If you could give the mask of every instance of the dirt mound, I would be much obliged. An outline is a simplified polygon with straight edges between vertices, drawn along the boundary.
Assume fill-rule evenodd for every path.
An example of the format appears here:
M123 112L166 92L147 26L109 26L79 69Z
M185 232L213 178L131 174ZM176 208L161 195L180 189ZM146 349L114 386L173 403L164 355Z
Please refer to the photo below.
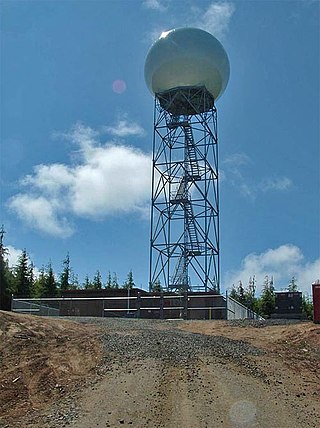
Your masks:
M41 318L10 313L0 311L0 407L1 411L0 426L2 417L9 421L14 420L35 410L41 410L46 408L55 400L63 396L82 383L86 377L94 375L95 368L101 357L102 353L101 346L97 338L98 334L96 329L92 326L82 325L62 320Z
M309 351L308 355L320 355L320 326L317 326L311 322L290 322L284 323L281 319L278 323L274 320L264 321L262 326L250 320L241 320L230 322L217 321L213 323L202 321L188 321L180 325L181 329L207 335L216 335L220 334L232 338L241 339L270 351L271 349L276 350L291 348L294 352L287 357L295 357L297 352L304 348Z
M309 324L304 330L298 329L293 330L295 331L289 331L286 336L286 343L290 344L290 345L299 349L302 349L306 351L311 350L316 353L320 356L320 328Z

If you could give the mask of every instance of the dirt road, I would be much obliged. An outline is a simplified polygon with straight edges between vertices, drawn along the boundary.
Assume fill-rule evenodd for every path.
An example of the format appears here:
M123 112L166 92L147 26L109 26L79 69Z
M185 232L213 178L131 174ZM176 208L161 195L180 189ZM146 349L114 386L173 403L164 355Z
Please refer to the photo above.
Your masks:
M86 324L78 324L66 321L34 318L15 316L7 321L1 337L7 341L6 356L13 341L8 332L14 330L16 335L26 334L26 328L35 335L26 348L25 344L21 349L34 348L33 339L46 330L45 348L36 341L37 354L46 359L46 366L54 369L56 384L46 388L45 383L33 384L32 406L24 394L23 401L3 392L9 387L19 393L19 383L28 389L28 380L21 361L16 365L15 373L4 370L3 360L0 360L0 409L6 409L0 420L0 427L64 427L91 428L95 427L180 428L242 428L319 428L320 412L320 327L310 323L268 325L264 326L210 321L189 321L167 322L148 320L125 320L99 319L83 320ZM57 342L57 330L60 342L67 333L68 342L63 360L63 372L57 356L63 350ZM35 389L41 391L42 399L47 398L46 406L37 401ZM77 355L78 366L71 371L72 364L67 362ZM33 373L39 379L40 368ZM14 413L13 404L21 411ZM0 332L2 326L0 313Z
M299 416L291 404L274 395L272 389L236 370L230 370L230 366L221 364L210 358L185 367L166 367L157 361L149 360L137 366L133 363L115 377L114 372L103 380L96 389L86 393L81 399L84 415L73 425L80 428L95 427L160 427L172 428L177 427L203 428L220 427L269 427L293 428L307 426L315 426L310 423L301 415Z

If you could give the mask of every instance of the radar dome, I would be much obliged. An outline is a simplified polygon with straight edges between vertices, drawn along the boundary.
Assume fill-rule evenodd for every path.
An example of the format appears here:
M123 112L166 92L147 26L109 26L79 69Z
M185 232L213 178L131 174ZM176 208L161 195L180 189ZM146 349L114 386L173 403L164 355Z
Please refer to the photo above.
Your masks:
M175 88L184 87L191 87L204 86L216 100L221 96L225 89L229 79L230 69L228 57L221 43L211 34L203 30L195 28L179 28L162 33L160 37L151 47L147 55L145 63L145 79L148 87L152 94L161 93Z

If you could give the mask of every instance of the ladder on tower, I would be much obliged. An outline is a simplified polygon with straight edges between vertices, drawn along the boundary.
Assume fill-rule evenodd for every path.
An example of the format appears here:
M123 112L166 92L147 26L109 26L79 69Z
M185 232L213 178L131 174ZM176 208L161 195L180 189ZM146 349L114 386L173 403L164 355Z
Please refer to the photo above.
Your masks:
M177 204L181 205L184 211L185 221L185 236L187 237L186 242L184 242L185 247L181 249L181 253L175 267L171 282L171 288L182 288L187 289L189 284L188 275L188 265L191 258L197 256L201 255L201 248L198 237L198 232L196 226L195 218L191 201L189 198L183 199L179 196L180 187L179 185L174 199L171 199L171 203Z
M179 116L172 115L167 123L168 128L172 130L182 126L185 137L186 160L187 164L188 171L188 181L197 181L201 180L200 170L197 155L195 142L194 141L193 132L187 117L184 117L181 121Z
M185 203L188 199L187 183L186 182L185 177L181 177L179 182L177 185L176 189L171 193L170 197L170 201L172 204L176 204Z
M188 265L191 258L192 257L201 255L201 251L192 203L190 197L188 190L188 182L192 182L201 180L201 176L199 164L197 157L197 153L192 130L190 124L185 117L182 121L176 116L172 116L170 122L167 123L169 129L174 129L179 127L183 128L185 145L184 174L180 179L175 190L170 196L170 203L174 205L180 205L184 212L185 226L184 237L185 235L185 242L178 259L171 279L171 288L182 289L188 289L189 285L188 270Z
M199 242L197 229L196 227L194 215L192 205L189 199L188 201L184 206L186 218L188 237L189 235L189 240L188 244L187 253L190 256L196 256L201 255L201 250Z
M172 277L171 284L171 288L182 288L187 289L188 287L188 280L187 263L187 259L184 253L182 252L178 260Z
M192 203L188 193L186 184L186 180L182 176L175 192L171 195L170 200L171 204L176 205L180 205L182 208L184 213L186 233L187 233L188 239L186 251L186 255L193 256L201 255L201 250L199 242L197 229L195 219Z
M200 170L198 161L197 156L192 129L189 123L187 123L183 125L183 127L185 135L185 139L187 154L187 164L189 168L188 174L191 181L197 181L201 180Z

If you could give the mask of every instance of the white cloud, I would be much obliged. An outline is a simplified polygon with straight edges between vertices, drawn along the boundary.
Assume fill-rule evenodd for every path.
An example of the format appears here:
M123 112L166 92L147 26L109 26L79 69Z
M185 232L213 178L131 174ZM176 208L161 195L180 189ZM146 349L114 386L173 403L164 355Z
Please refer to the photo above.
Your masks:
M249 168L253 163L249 156L244 153L235 153L228 156L221 162L223 166L223 174L224 182L236 188L242 196L255 199L258 194L262 192L283 192L288 191L293 187L293 183L290 178L283 176L281 177L277 176L253 180L248 179L249 174L248 173Z
M274 285L277 290L285 288L289 283L293 275L296 279L300 290L310 294L311 286L312 282L318 279L320 275L320 257L313 262L306 261L300 248L291 244L286 244L274 249L270 249L260 254L251 253L244 258L239 269L226 273L224 280L224 285L229 289L233 284L237 284L241 280L244 285L247 285L249 278L255 276L257 281L257 292L261 291L263 282L266 275L274 277Z
M74 179L73 173L72 169L65 165L61 164L53 164L49 165L37 165L34 169L34 175L28 175L21 181L23 185L30 185L38 188L44 191L50 192L53 194L60 193L62 187L68 188L72 183Z
M157 0L144 0L142 4L143 4L143 6L149 9L156 10L161 12L167 9L163 1Z
M151 168L150 157L131 147L121 146L110 146L95 150L88 159L86 163L77 168L76 173L76 179L71 191L71 202L74 213L84 216L90 216L95 217L118 212L127 212L139 209L143 206L150 194L150 174Z
M250 199L254 199L255 197L255 193L253 187L248 184L244 182L240 182L236 187L238 187L239 190L241 195Z
M319 258L313 262L307 262L304 269L300 271L299 276L299 284L311 284L316 281L320 279L320 258ZM310 295L310 288L306 286L306 290Z
M194 16L192 23L195 26L203 29L209 32L215 36L219 39L223 39L228 31L231 19L235 11L235 7L234 3L230 2L220 2L212 2L206 10L196 7L194 7L192 12Z
M15 212L20 219L28 224L32 228L37 229L45 233L61 237L68 237L72 235L73 229L65 217L61 214L64 210L59 197L51 197L45 191L43 195L37 195L33 193L29 194L19 194L10 199L9 206Z
M242 152L243 153L235 153L228 156L223 160L223 163L229 165L233 167L237 167L251 163L251 160L249 156Z
M151 160L150 156L135 148L110 142L101 145L98 140L98 134L94 129L78 124L72 127L71 131L62 135L77 145L79 149L72 165L59 164L39 165L35 167L33 173L26 176L20 182L27 190L12 197L8 206L24 221L30 226L45 233L60 237L69 237L74 231L71 220L75 217L80 217L100 219L113 214L136 212L143 213L149 200L150 192Z
M243 196L251 198L254 197L253 193L253 189L246 183L242 171L242 167L252 163L251 159L244 153L235 153L228 156L222 161L222 165L224 165L223 176L225 182L229 183L233 186L237 188Z
M159 38L162 33L175 28L185 26L200 28L209 32L221 40L223 40L227 33L230 25L231 19L235 11L235 3L226 1L211 2L208 7L202 7L200 2L189 2L188 4L184 3L182 7L178 6L179 10L175 7L174 10L171 5L179 5L180 3L171 2L165 3L158 0L148 0L143 3L145 7L148 5L154 9L156 9L159 4L161 11L167 10L169 12L166 16L166 21L156 25L148 32L144 38L144 42L148 43L153 43Z
M15 247L8 245L7 247L8 251L7 258L9 266L12 267L16 265L20 256L22 252L23 251L15 248Z
M105 132L106 132L114 136L122 138L130 136L143 136L145 133L145 131L138 123L129 121L126 116L127 115L123 115L123 116L118 118L117 122L112 126L107 126L103 128Z
M259 186L261 190L265 192L271 190L271 191L275 190L284 191L289 189L293 186L292 180L287 177L280 177L276 178L269 178L262 181Z

